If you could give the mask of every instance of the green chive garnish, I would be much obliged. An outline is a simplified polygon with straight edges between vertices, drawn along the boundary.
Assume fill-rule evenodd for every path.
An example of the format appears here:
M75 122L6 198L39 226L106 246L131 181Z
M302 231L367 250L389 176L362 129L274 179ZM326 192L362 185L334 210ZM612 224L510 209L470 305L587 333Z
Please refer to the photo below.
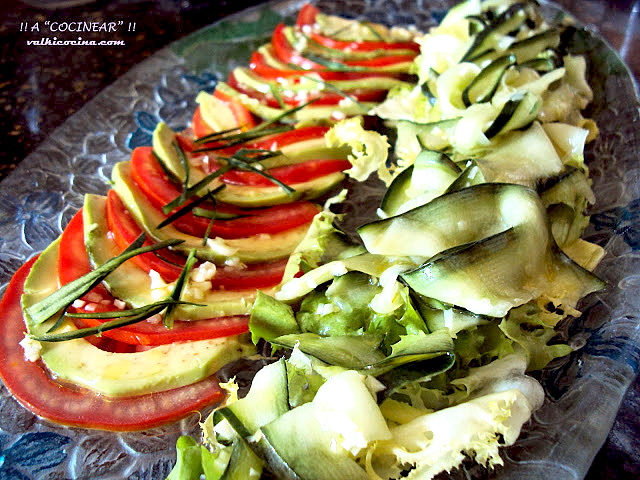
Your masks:
M144 253L150 252L182 243L182 241L174 239L161 242L147 246L143 246L146 237L143 232L123 253L109 260L98 268L63 286L55 292L25 309L33 324L39 324L50 318L59 311L68 307L75 300L87 293L118 267L131 258Z
M173 314L176 304L180 299L184 286L188 280L188 275L196 262L196 258L195 256L196 250L192 249L188 256L184 267L168 299L174 302L166 307L166 310L164 316L164 326L167 328L172 328L174 323Z
M205 195L182 207L159 224L155 227L159 229L167 225L168 225L184 215L190 211L194 210L197 206L204 202L208 197ZM213 190L212 194L218 193L220 191L225 187L225 185L221 185Z
M368 22L358 22L370 31L378 40L382 41L386 41L381 34L374 29L372 25Z
M252 166L249 162L235 157L225 157L223 159L233 166L240 169L256 173L266 178L275 184L279 186L289 195L295 192L295 190L281 181L264 171Z
M286 110L287 106L284 102L280 94L277 89L277 88L272 85L270 85L270 90L272 94L278 103L280 107L281 108Z
M185 194L186 200L196 195L201 190L218 177L231 170L233 168L227 165L213 172L189 188ZM163 213L168 214L174 209L182 204L180 195L170 202L162 207Z
M348 94L334 85L323 80L315 78L311 76L307 76L306 78L315 82L322 84L324 87L334 91L344 98L349 100L359 107L365 113L367 110L356 98Z
M329 71L346 72L370 72L375 71L369 68L365 67L348 65L330 60L316 55L310 54L306 54L305 58L321 65Z
M46 342L59 342L82 338L93 335L100 336L103 332L130 325L143 321L161 312L169 306L174 306L178 304L186 304L199 306L203 305L189 302L177 302L167 299L134 309L115 312L105 312L85 314L67 314L68 317L77 318L114 318L114 320L103 323L97 326L79 329L73 331L54 334L49 333L39 336L29 335L30 339Z
M216 146L197 149L193 150L193 153L197 153L210 152L225 149L248 142L249 141L268 135L286 132L294 129L294 127L290 125L285 125L267 129L251 130L230 136L224 138L224 141L228 141L228 143L224 143Z
M184 177L181 196L181 203L184 203L186 200L185 194L189 187L190 173L190 165L184 152L180 146L173 140L172 146L176 152L179 158L185 172Z
M241 125L241 126L234 127L227 129L214 132L203 137L200 137L194 140L194 143L203 143L203 139L206 138L211 139L208 141L213 141L215 138L223 136L242 129L245 125Z

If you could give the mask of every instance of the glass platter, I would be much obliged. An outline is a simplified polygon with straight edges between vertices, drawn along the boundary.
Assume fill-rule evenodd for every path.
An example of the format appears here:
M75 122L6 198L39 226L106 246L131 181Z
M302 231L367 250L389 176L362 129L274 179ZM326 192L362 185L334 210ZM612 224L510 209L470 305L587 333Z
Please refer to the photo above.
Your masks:
M638 322L640 277L640 171L637 160L640 149L637 94L631 75L613 50L595 35L586 34L574 49L587 52L595 100L587 115L596 118L601 134L588 150L587 157L597 199L585 237L605 247L608 253L596 272L610 285L605 291L588 298L582 307L583 315L564 331L577 352L553 364L540 375L548 397L514 446L504 450L505 467L491 473L470 464L455 474L461 478L539 479L581 479L609 431L627 386L633 381L640 361L640 326ZM178 131L188 125L198 90L211 90L234 66L246 64L253 49L267 41L278 21L292 21L303 1L281 0L263 4L227 18L170 45L124 75L63 124L0 185L0 293L19 266L53 241L80 207L84 193L106 193L112 165L128 158L133 147L150 143L151 133L161 119ZM143 432L120 434L63 427L41 420L20 406L2 385L0 392L0 478L23 479L101 478L164 479L175 461L175 441L180 434L196 432L199 417L195 415L175 424ZM413 24L423 30L437 23L454 2L399 0L334 0L317 2L322 11L389 24ZM353 211L373 205L380 192L369 185L355 186L346 209ZM566 18L566 14L552 4L542 4L549 20ZM353 224L362 223L363 216L352 218Z

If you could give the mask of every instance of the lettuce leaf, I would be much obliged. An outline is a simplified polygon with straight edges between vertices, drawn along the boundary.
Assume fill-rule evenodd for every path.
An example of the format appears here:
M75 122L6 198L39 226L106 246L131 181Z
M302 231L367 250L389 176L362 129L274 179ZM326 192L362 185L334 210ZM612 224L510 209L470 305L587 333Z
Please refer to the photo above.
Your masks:
M333 126L325 135L327 146L336 147L347 145L351 147L352 153L347 157L353 166L344 172L357 181L365 181L370 174L377 171L379 178L388 185L392 180L391 175L386 165L389 147L386 136L373 131L365 130L362 125L362 117L355 117L341 121Z

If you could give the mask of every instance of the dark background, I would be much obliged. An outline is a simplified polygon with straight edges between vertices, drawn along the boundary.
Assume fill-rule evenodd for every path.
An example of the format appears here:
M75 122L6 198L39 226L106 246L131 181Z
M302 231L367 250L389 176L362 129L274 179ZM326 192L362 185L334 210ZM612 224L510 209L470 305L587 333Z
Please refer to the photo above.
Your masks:
M33 7L17 1L0 1L0 139L1 143L0 166L0 180L5 176L58 126L104 88L135 65L169 43L229 14L261 2L257 0L208 1L200 0L99 0L86 5L53 10ZM587 476L587 480L640 478L640 464L638 451L640 447L640 384L636 381L627 394L613 429ZM640 3L628 0L611 2L597 1L559 0L583 22L591 24L618 50L631 67L636 79L640 77L640 23L638 19ZM36 32L20 32L20 22L42 22L47 21L113 21L136 22L135 32L128 32L123 28L111 38L102 33L82 33L83 40L125 39L126 46L65 47L53 46L27 46L25 41L42 37ZM60 33L61 38L73 38Z

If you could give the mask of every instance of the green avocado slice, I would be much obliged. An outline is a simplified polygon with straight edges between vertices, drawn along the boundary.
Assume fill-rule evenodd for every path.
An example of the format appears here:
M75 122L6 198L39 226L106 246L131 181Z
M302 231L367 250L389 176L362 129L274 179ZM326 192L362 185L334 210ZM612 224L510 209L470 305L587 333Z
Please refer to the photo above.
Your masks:
M344 174L337 172L305 182L290 185L295 191L290 195L277 185L270 187L257 187L227 184L223 190L216 194L216 199L222 202L243 207L257 207L288 203L297 200L318 198L344 179ZM320 142L324 143L324 138L301 143L298 147L289 146L282 150L286 156L275 157L263 165L267 168L288 164L293 164L314 158L346 158L346 151L342 149L330 149L322 146ZM153 149L165 166L175 177L181 181L185 178L185 172L177 153L172 144L175 140L175 133L165 124L160 122L153 133ZM202 170L193 168L190 172L189 185L194 185L206 176ZM212 189L222 184L214 181L207 188ZM319 156L312 157L315 153Z
M405 87L410 88L412 85L396 78L387 76L371 77L363 79L351 80L318 81L310 80L301 80L295 83L284 83L276 81L269 81L252 72L248 67L237 67L232 71L235 78L239 83L259 92L268 92L272 89L278 89L296 92L315 92L328 85L327 92L332 87L341 91L346 92L356 90L389 90L395 87Z
M194 383L210 376L224 365L242 356L253 354L254 348L246 342L244 336L162 345L147 351L132 353L113 353L100 350L84 339L61 342L42 342L41 358L47 367L58 380L75 384L100 394L112 397L125 397L169 390ZM54 242L40 255L25 283L22 305L24 310L57 289L57 263L60 240ZM36 335L45 333L52 325L56 318L34 326L27 317L28 332ZM76 328L70 320L65 320L61 331L72 331Z
M195 320L225 316L249 314L257 292L255 288L244 290L218 290L206 292L203 298L198 300L204 307L185 305L178 306L174 311L177 320ZM86 195L83 209L85 232L85 243L90 260L94 266L101 265L111 258L117 256L120 252L114 241L108 237L108 226L105 220L106 198L94 195ZM125 263L105 278L104 283L113 296L120 299L132 307L140 307L154 302L150 288L151 280L148 274L131 261ZM272 293L269 289L265 293Z
M329 105L315 106L312 104L296 112L292 116L292 121L300 122L311 121L315 123L319 120L324 120L330 123L334 123L340 119L365 113L377 105L375 102L361 102L358 104L349 102L344 105ZM268 120L272 120L282 115L285 111L284 109L271 107L262 103L258 100L236 90L224 82L219 82L216 87L224 94L237 100L255 115ZM288 118L282 121L289 121Z
M138 225L157 241L168 239L181 239L183 243L174 248L185 253L195 248L197 257L214 262L222 263L232 257L244 263L254 263L284 258L290 255L294 249L304 237L309 225L303 225L297 228L274 234L262 234L234 239L210 239L206 246L202 247L202 238L197 237L180 232L170 224L158 230L157 226L166 218L161 212L151 205L145 195L139 191L130 175L130 165L127 161L115 165L112 175L113 187Z

